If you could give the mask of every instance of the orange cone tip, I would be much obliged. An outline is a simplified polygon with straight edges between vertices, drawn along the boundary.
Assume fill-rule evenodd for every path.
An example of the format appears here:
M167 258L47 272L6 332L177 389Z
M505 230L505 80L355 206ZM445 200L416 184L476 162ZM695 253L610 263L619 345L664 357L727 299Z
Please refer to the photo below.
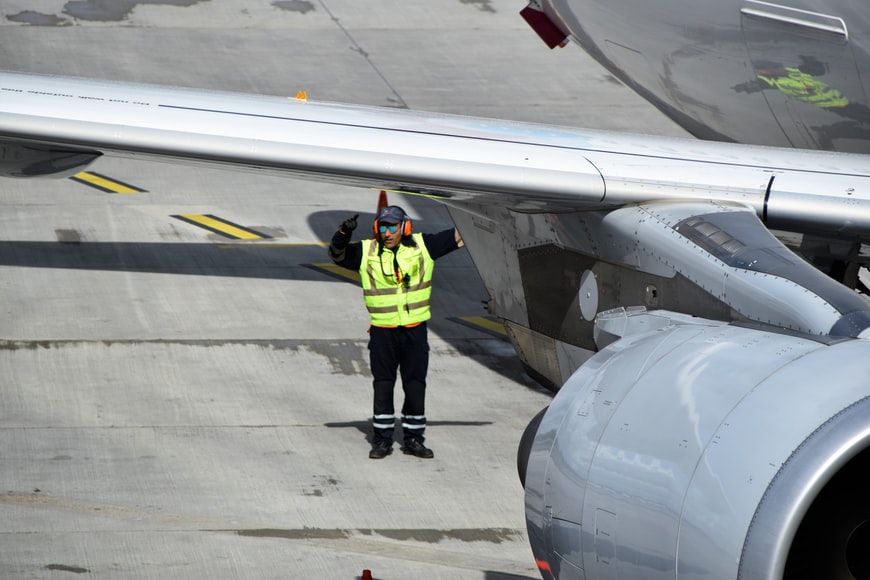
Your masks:
M389 205L387 198L387 194L385 190L380 190L379 198L375 216L379 216L382 210ZM376 230L373 235L373 239L378 239L378 233Z

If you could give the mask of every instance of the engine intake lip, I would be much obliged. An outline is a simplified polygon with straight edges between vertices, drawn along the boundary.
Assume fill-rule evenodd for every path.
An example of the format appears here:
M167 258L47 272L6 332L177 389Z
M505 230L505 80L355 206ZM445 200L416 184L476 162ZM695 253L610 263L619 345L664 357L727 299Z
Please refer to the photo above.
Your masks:
M861 561L849 562L856 551L847 549L853 536L867 537L870 502L866 502L864 511L851 509L851 502L858 498L848 493L853 487L850 476L862 471L867 474L870 460L870 396L853 403L827 420L798 446L773 478L755 512L744 543L737 579L783 579L792 550L807 550L803 543L814 537L827 542L828 570L846 570L852 566L866 566L866 555L858 556ZM846 508L839 515L827 505L811 514L814 505L822 501L833 502L835 507ZM841 543L832 533L830 525L840 526ZM812 517L828 518L825 526L818 526ZM814 558L819 559L819 547L814 543ZM847 512L852 521L846 521L840 516ZM807 577L821 577L807 570ZM832 536L838 544L830 544ZM807 527L800 527L807 520Z

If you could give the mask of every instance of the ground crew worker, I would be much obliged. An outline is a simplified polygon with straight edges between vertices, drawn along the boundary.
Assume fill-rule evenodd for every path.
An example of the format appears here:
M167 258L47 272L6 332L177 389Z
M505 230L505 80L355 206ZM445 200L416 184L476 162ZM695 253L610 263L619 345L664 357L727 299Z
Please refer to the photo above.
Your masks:
M457 230L450 229L434 234L413 233L411 221L402 208L388 205L380 211L374 222L375 238L351 243L352 233L357 226L358 214L345 220L333 237L329 249L330 258L338 265L359 272L366 306L371 320L369 345L374 395L372 426L373 434L370 458L381 459L392 453L395 414L393 396L398 370L401 374L404 399L401 418L403 430L403 453L422 458L432 458L435 453L424 445L426 421L425 412L425 395L428 360L427 321L430 317L430 298L434 261L463 245Z

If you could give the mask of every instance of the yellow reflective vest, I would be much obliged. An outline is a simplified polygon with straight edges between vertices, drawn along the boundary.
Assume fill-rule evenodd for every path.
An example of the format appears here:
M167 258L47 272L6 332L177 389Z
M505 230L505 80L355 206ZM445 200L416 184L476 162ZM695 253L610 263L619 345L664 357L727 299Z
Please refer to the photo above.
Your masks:
M364 298L373 326L384 327L412 326L424 322L430 318L430 302L432 278L434 262L424 244L421 234L412 234L415 246L399 245L394 251L384 247L379 254L379 243L375 240L362 240L362 257L359 272L363 288Z

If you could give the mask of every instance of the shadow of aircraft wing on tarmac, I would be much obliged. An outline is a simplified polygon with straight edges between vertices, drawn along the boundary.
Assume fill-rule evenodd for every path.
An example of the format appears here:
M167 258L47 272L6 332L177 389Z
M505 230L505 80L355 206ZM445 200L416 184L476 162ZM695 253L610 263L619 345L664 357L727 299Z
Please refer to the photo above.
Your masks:
M325 269L329 262L324 244L297 244L233 242L225 243L46 241L0 241L0 267L151 273L166 275L206 276L277 280L326 282L340 284L359 284ZM475 288L483 295L483 289L466 253L457 253L444 257L440 276L435 277L434 309L435 315L430 323L431 332L448 342L456 350L502 375L529 385L518 360L512 355L492 355L493 348L478 343L504 342L504 347L495 348L498 353L511 351L506 338L494 336L484 328L469 330L461 324L461 318L482 312ZM467 279L470 273L474 275L473 284L459 283L455 278ZM515 364L505 364L508 356ZM364 308L361 295L358 306Z
M0 266L94 270L211 276L220 276L301 281L308 280L323 281L333 279L323 273L318 273L306 265L327 260L324 246L310 244L226 243L93 242L85 241L67 242L49 241L0 241Z

